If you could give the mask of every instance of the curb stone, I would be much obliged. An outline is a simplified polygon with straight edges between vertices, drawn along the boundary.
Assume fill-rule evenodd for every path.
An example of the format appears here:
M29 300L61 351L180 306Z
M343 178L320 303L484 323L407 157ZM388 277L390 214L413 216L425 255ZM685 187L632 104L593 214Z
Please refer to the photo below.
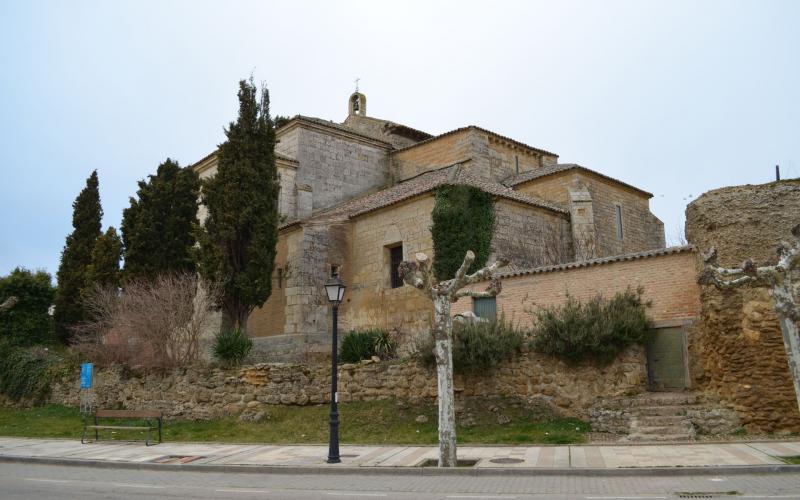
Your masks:
M141 470L226 473L317 474L344 475L451 476L568 476L591 477L658 476L728 475L745 474L800 473L800 465L783 464L779 465L684 467L653 467L608 469L592 468L458 468L447 469L414 467L290 466L242 465L165 464L42 457L20 457L0 455L0 463L24 463L33 464Z

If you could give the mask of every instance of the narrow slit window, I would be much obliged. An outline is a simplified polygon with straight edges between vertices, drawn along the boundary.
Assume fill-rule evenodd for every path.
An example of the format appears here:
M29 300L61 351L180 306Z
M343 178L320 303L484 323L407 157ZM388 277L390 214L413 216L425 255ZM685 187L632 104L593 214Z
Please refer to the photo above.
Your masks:
M390 278L390 284L391 288L398 288L403 286L403 281L398 271L398 268L403 259L403 244L389 248Z
M341 266L335 265L331 265L330 268L330 277L332 278L339 277L340 267Z
M616 211L617 234L617 238L621 240L623 239L623 223L621 205L615 205Z

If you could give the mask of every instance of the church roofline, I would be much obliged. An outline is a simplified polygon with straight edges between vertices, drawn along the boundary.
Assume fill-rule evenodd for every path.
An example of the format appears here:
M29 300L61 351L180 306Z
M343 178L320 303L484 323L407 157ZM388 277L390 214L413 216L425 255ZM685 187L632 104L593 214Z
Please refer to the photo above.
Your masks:
M500 134L496 133L484 128L474 125L464 126L441 134L419 142L415 144L396 150L392 153L396 153L408 150L460 132L471 130L475 130L481 132L510 143L518 147L532 151L540 155L545 155L558 157L558 155L549 151L534 147Z
M505 278L535 274L539 274L560 271L585 267L590 267L624 261L631 261L661 256L690 252L694 252L696 248L692 245L684 245L665 248L654 249L645 251L611 256L581 261L577 261L561 264L532 268L515 269L499 272L496 274L498 278Z
M571 164L559 164L554 166L546 167L522 173L507 180L502 183L509 187L513 187L544 177L564 172L575 169L583 171L624 186L645 195L649 198L653 198L653 194L629 184L578 164L569 163Z
M283 230L311 220L322 218L340 217L351 219L430 193L439 187L445 185L467 185L475 187L496 197L557 213L568 218L570 213L565 209L557 205L530 195L520 193L498 183L483 180L464 172L460 163L424 173L396 185L362 197L349 200L318 212L305 219L297 219L281 225L279 229Z
M365 139L380 147L389 148L393 148L392 144L384 139L361 132L335 122L319 118L301 115L297 115L278 130L283 131L288 131L301 124L323 127L363 140Z
M188 168L195 169L201 168L203 163L207 163L210 160L218 155L218 149L213 151L207 155L196 162L188 166ZM283 162L291 164L291 166L295 168L299 164L298 160L289 157L278 153L275 153L276 162Z

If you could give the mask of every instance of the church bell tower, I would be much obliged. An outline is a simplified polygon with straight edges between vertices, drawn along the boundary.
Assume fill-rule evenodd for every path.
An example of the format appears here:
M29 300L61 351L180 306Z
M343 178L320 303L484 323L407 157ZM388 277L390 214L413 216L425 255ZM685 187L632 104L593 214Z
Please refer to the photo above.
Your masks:
M357 90L350 97L348 103L348 115L366 116L366 96Z

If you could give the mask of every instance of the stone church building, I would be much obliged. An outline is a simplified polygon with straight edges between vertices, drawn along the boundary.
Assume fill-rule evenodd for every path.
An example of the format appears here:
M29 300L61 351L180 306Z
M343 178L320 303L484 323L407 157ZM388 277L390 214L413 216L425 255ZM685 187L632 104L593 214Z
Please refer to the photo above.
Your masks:
M430 327L430 302L416 290L401 284L396 272L398 263L420 251L432 255L431 217L436 189L444 185L470 185L494 195L495 223L489 263L498 255L510 258L513 271L661 249L665 246L663 223L649 211L649 192L580 165L558 162L559 155L473 125L462 127L435 136L399 123L368 116L366 96L356 91L348 100L348 116L340 123L299 115L277 130L276 154L281 186L279 205L284 221L280 227L272 295L250 318L249 330L254 339L256 358L271 360L295 359L309 353L328 351L330 344L330 312L323 285L331 274L338 273L348 287L340 312L340 331L377 327L396 332L402 345L409 346L416 335ZM193 165L201 177L213 176L218 165L215 152Z

